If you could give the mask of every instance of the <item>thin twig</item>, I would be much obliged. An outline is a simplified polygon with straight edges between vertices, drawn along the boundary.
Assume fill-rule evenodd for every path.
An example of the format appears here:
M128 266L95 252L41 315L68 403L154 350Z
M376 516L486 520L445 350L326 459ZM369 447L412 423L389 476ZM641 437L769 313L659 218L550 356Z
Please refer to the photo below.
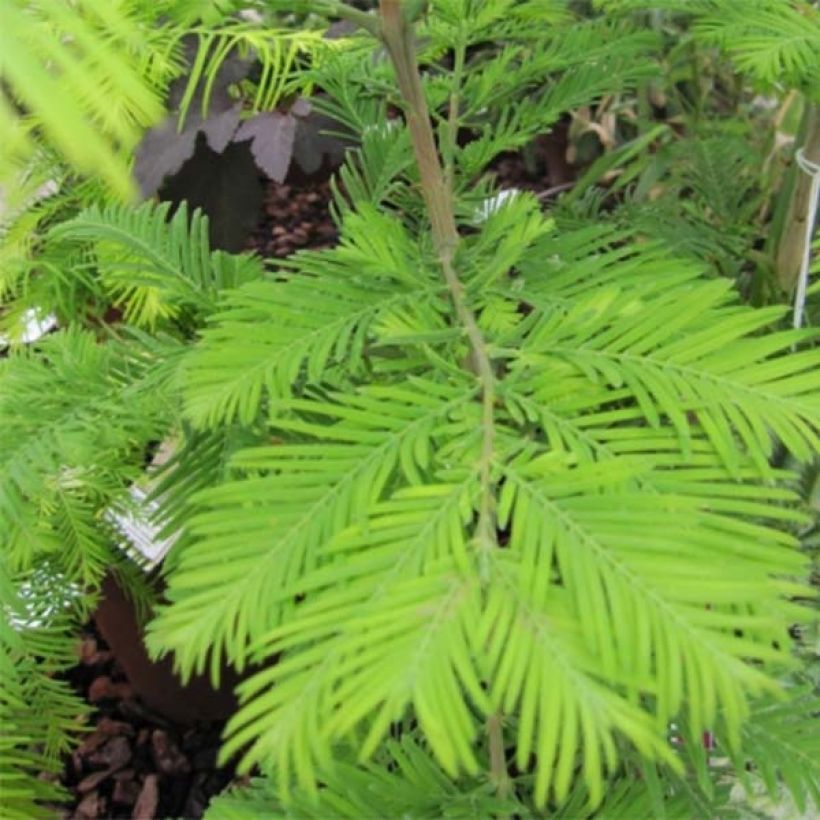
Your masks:
M576 181L571 181L565 183L559 184L546 189L535 194L536 198L540 200L548 199L557 194L575 187Z
M510 778L508 773L504 746L502 716L499 711L490 716L487 722L487 729L490 747L490 778L497 791L498 796L503 799L509 795Z

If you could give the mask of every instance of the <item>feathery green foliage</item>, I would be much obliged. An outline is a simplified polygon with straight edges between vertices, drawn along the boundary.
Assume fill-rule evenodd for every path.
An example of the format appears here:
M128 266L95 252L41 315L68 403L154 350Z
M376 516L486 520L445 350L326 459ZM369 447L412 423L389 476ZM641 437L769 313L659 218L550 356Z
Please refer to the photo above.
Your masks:
M259 277L263 272L258 260L250 256L231 255L210 249L208 241L208 219L197 210L189 217L184 201L169 218L170 204L155 205L149 202L137 208L113 205L103 209L91 207L72 219L60 223L49 232L48 240L91 244L93 257L83 259L83 266L93 264L97 278L108 301L122 310L126 321L138 327L152 327L161 319L179 319L181 313L186 312L189 324L215 310L219 292Z
M816 741L799 723L817 707L814 695L788 683L803 664L787 630L807 621L809 556L798 540L808 515L779 451L805 462L817 451L820 408L816 331L779 331L784 308L743 306L729 279L709 277L711 255L671 244L647 219L585 217L590 185L549 216L531 193L498 192L483 174L497 155L523 146L572 108L638 87L654 74L655 32L633 20L575 19L570 2L438 0L415 22L416 40L396 0L382 0L379 47L360 38L313 64L295 82L323 90L322 108L359 139L338 176L333 205L341 240L330 250L301 252L267 272L255 258L210 251L204 216L149 203L133 209L102 202L57 218L30 251L32 264L5 286L13 300L30 307L34 292L63 305L66 329L0 362L0 420L10 433L0 445L3 567L28 577L45 562L89 592L117 555L104 511L125 501L151 442L172 438L177 449L152 490L164 532L181 534L164 568L168 596L148 629L154 655L172 653L183 677L206 669L216 681L225 663L254 670L239 687L241 706L228 724L223 754L261 778L214 801L212 817L495 816L734 816L731 778L788 791L801 808L817 803ZM732 232L749 216L745 203L710 172L739 154L716 137L675 167L687 183L668 199L717 202ZM202 39L190 87L205 84L240 41L212 33L234 24L216 16ZM15 675L28 669L14 629L0 634ZM319 5L376 31L375 18L329 1ZM12 713L20 699L20 676L0 690ZM299 71L297 52L275 52L272 64ZM291 87L261 79L258 103ZM123 315L115 327L98 320L109 305ZM704 732L717 738L713 760L702 746ZM29 781L19 804L42 797ZM14 778L40 763L11 763ZM637 140L628 159L653 142ZM798 57L782 64L809 71Z
M524 195L498 207L463 240L454 261L495 371L495 397L488 420L475 400L485 386L460 365L471 355L434 277L436 261L424 228L354 202L343 213L343 240L338 250L297 256L284 279L251 286L214 319L184 376L187 409L197 423L216 430L223 421L265 422L280 444L234 455L232 481L199 494L191 528L194 537L170 577L170 604L152 626L152 646L173 649L185 673L225 658L237 664L280 658L240 688L245 704L231 724L226 752L244 750L244 765L271 766L284 789L293 777L307 790L331 762L330 749L355 733L365 760L409 707L445 772L475 774L490 763L476 746L483 722L499 711L514 716L517 767L535 764L534 801L567 799L579 765L593 805L604 797L605 772L615 770L623 740L645 754L678 766L659 729L679 713L687 713L694 737L724 716L730 743L737 743L750 698L776 686L763 670L787 666L782 629L802 612L780 596L800 594L803 560L777 522L797 521L797 513L770 501L790 498L767 463L775 435L804 458L816 445L816 351L789 352L805 334L763 334L782 313L738 307L727 283L700 281L696 265L670 262L664 248L602 229L557 234ZM370 141L351 159L357 178L385 180L358 188L371 204L392 196L382 143ZM477 528L488 492L505 549L488 547ZM472 177L471 151L485 139L480 135L453 156L456 181ZM494 104L481 96L480 69L464 85L465 111ZM295 310L296 300L317 292L332 295L313 312ZM549 100L527 101L548 123ZM359 106L347 122L379 110ZM430 81L430 100L435 109L439 88ZM261 336L249 330L267 316ZM482 446L492 426L492 450Z
M253 84L251 111L271 111L286 97L311 92L308 72L299 69L309 64L319 67L324 57L344 46L344 40L327 40L321 30L292 30L272 28L238 20L222 26L198 26L178 29L179 40L196 37L196 47L180 106L180 119L184 120L198 89L202 95L203 115L207 113L210 93L227 59L259 63L259 77Z
M283 803L270 781L262 778L252 781L250 788L237 788L213 800L207 814L227 820L251 820L260 816L296 818L312 818L318 816L338 818L358 818L371 814L375 805L387 817L438 818L444 816L465 816L488 819L502 815L522 812L527 807L512 798L502 799L494 796L490 784L477 781L468 785L452 781L435 764L421 745L408 734L398 741L388 741L385 746L384 760L358 767L353 760L340 761L327 773L319 804L303 795L297 795L294 800Z
M71 643L65 640L66 617L58 611L37 612L21 594L20 579L9 572L4 555L0 561L0 608L3 616L0 620L0 720L3 730L0 736L0 796L4 816L15 820L43 816L42 801L58 801L64 797L62 789L38 775L57 775L63 768L62 755L69 751L87 707L79 701L66 683L55 678L55 673L71 666L76 661Z
M780 85L798 88L813 97L817 97L820 81L820 15L815 4L802 0L658 0L596 0L596 5L608 12L653 10L693 16L693 32L696 39L707 45L715 45L724 50L741 70L769 88Z
M128 483L140 474L145 444L162 433L171 418L173 402L157 377L156 360L148 353L123 344L100 345L91 333L76 329L59 332L43 341L38 351L23 349L0 361L0 377L3 387L0 400L4 429L0 450L3 479L0 508L5 558L13 570L23 571L49 555L66 575L88 585L100 580L113 560L111 533L100 521L100 512L113 500L124 496Z
M38 128L43 130L47 138L79 171L98 175L121 196L128 196L132 190L123 153L133 149L143 127L155 123L162 115L161 94L154 81L173 70L175 54L167 55L169 62L151 64L157 57L133 4L111 3L106 0L83 0L72 7L58 0L39 0L34 4L17 0L2 0L0 37L0 140L4 146L0 177L5 182L38 152Z

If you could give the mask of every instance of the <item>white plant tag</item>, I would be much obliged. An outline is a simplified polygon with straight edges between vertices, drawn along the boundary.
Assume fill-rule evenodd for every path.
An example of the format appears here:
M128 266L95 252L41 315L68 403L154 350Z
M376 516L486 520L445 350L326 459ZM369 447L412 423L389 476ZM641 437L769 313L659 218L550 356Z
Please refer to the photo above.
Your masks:
M149 501L147 492L133 484L129 489L134 506L108 510L105 517L124 538L119 545L131 558L147 572L153 570L162 560L180 536L178 532L163 539L158 537L162 526L154 522L154 516L160 506L154 501Z
M151 472L162 465L172 456L175 442L166 439L159 447L144 477L129 488L132 503L110 508L105 514L106 520L113 525L122 537L119 547L147 573L154 569L162 560L179 538L179 530L163 539L159 537L164 524L155 517L160 507L158 502L149 498L152 487Z

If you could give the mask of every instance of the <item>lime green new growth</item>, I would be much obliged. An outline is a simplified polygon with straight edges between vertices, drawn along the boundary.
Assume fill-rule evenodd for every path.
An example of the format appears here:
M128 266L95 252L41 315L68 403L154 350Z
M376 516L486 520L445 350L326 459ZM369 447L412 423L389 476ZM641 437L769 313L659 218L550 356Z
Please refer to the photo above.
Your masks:
M239 688L241 707L228 724L223 754L257 779L213 801L212 818L410 816L742 816L730 785L739 779L791 797L800 809L818 804L818 742L808 717L819 708L811 687L794 683L801 668L787 629L807 620L807 560L796 535L805 522L787 471L771 465L776 445L805 461L817 452L820 376L815 330L776 331L786 308L741 306L730 281L704 277L704 268L639 232L592 220L557 226L531 194L502 195L480 174L498 154L522 147L574 107L633 86L652 73L653 34L628 20L577 19L561 0L437 0L409 15L398 0L382 0L378 15L323 0L313 8L360 26L347 45L304 68L305 82L327 93L317 104L356 134L332 202L341 240L330 250L300 252L268 273L256 258L210 251L204 217L147 202L138 208L97 202L43 232L32 257L49 265L6 286L13 306L28 306L32 291L68 318L61 332L0 362L0 527L3 606L15 597L8 584L44 564L91 589L117 557L103 512L123 500L149 442L173 437L177 448L155 491L166 532L182 531L164 566L168 596L147 628L153 654L172 653L182 674L259 665ZM125 321L102 330L66 309L83 300L117 303ZM12 631L0 633L4 664L33 664ZM0 685L0 705L17 715L20 675ZM708 760L702 733L716 737L719 759ZM60 392L37 404L52 378ZM14 776L32 768L11 759Z

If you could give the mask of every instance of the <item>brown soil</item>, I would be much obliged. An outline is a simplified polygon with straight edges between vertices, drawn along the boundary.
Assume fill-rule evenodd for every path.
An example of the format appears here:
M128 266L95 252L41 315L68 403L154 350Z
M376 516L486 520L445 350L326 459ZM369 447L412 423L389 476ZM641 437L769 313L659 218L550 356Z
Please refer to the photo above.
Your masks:
M211 797L223 790L233 778L233 768L216 766L222 722L202 722L187 726L172 723L147 709L135 695L122 669L91 624L80 640L80 661L66 676L74 687L95 709L89 732L66 760L62 782L75 796L73 804L61 810L59 816L73 820L90 820L94 818L200 818Z
M329 247L336 243L337 231L329 213L330 186L327 181L305 182L299 186L272 182L267 183L264 195L264 215L250 237L249 248L268 258L284 258L295 251L308 248L317 249Z

